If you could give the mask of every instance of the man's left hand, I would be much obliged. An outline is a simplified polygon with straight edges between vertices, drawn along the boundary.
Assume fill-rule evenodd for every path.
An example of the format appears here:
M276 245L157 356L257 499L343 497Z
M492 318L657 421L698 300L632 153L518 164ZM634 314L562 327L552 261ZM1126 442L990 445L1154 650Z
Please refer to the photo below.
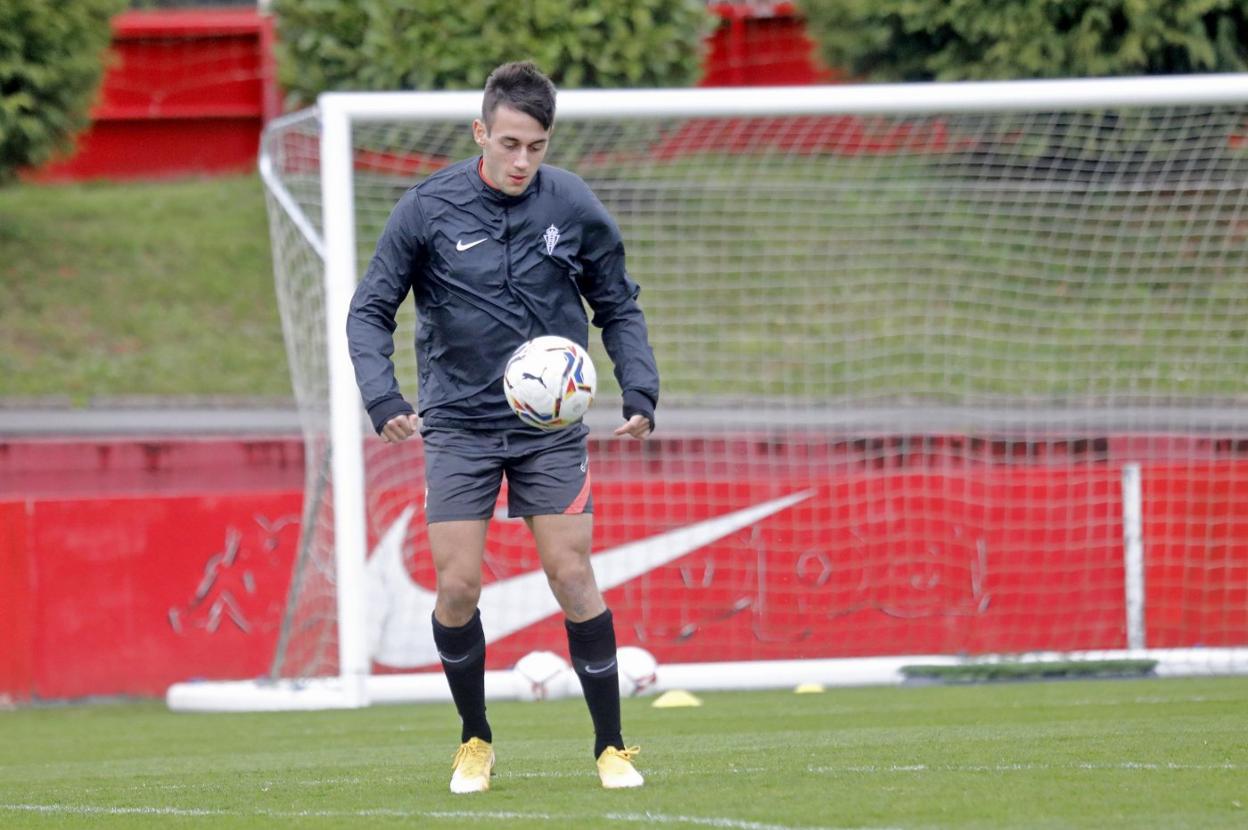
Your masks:
M617 436L622 436L627 435L637 439L645 439L649 434L651 430L651 423L649 419L643 415L639 414L633 414L629 420L615 430L613 434Z

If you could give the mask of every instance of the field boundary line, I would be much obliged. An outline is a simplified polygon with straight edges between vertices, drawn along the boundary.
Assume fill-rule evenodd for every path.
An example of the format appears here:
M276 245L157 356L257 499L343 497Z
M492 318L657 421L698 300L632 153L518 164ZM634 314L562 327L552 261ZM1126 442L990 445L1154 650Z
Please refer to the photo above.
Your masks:
M609 812L595 816L590 814L559 814L540 812L459 810L412 810L381 808L357 810L258 810L252 811L162 806L117 806L25 803L0 804L0 812L17 812L53 815L105 816L150 815L185 817L237 817L252 816L268 818L364 818L375 817L510 821L528 819L547 821L581 821L594 818L635 824L709 827L727 830L848 830L838 827L776 824L724 817L675 815L651 812ZM859 826L854 830L895 830L895 828L866 828Z
M839 773L863 773L867 774L890 773L955 772L999 772L1069 770L1075 769L1092 770L1191 771L1206 771L1221 770L1236 771L1246 769L1245 765L1232 763L1188 764L1169 762L1126 762L1082 762L1061 764L1027 763L987 765L971 764L964 765L948 764L929 765L925 764L897 765L820 766L812 765L807 767L808 772L816 774Z

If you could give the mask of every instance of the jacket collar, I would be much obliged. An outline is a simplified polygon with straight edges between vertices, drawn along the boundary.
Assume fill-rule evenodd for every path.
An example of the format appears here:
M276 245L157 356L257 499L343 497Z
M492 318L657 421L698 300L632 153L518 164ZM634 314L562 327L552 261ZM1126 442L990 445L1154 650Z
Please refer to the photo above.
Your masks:
M482 157L478 156L467 165L466 172L472 184L484 200L506 207L518 204L529 198L540 190L542 177L542 172L540 168L524 192L516 196L509 195L486 184L479 172Z

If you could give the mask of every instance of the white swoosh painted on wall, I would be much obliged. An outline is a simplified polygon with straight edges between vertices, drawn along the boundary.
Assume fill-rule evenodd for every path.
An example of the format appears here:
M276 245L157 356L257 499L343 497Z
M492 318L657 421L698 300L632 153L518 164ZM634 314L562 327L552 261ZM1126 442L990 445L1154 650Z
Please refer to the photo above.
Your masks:
M369 649L374 661L396 668L419 668L437 663L438 658L429 623L436 599L435 593L414 583L404 564L402 547L415 507L408 506L380 539L366 566ZM811 497L815 491L806 490L609 549L591 558L599 588L605 592ZM479 602L487 642L494 642L561 611L548 586L541 568L484 585Z

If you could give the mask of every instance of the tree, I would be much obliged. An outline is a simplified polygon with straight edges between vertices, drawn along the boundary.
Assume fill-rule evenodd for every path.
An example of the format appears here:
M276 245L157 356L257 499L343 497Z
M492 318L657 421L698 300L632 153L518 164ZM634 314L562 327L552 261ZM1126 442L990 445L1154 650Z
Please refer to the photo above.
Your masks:
M125 0L76 0L66 3L51 3L44 0L4 0L0 5L0 181L11 179L20 167L42 165L58 152L70 149L74 136L89 123L88 113L103 73L103 55L111 39L110 18L125 7Z
M1014 79L1244 71L1248 66L1248 4L1231 0L1027 0L797 0L825 63L871 81Z
M280 77L285 87L302 103L327 90L413 90L480 89L493 67L510 60L531 59L560 87L679 86L692 84L700 76L703 39L715 22L703 0L596 0L572 3L561 0L479 0L467 3L462 0L275 0L273 7L278 29Z

